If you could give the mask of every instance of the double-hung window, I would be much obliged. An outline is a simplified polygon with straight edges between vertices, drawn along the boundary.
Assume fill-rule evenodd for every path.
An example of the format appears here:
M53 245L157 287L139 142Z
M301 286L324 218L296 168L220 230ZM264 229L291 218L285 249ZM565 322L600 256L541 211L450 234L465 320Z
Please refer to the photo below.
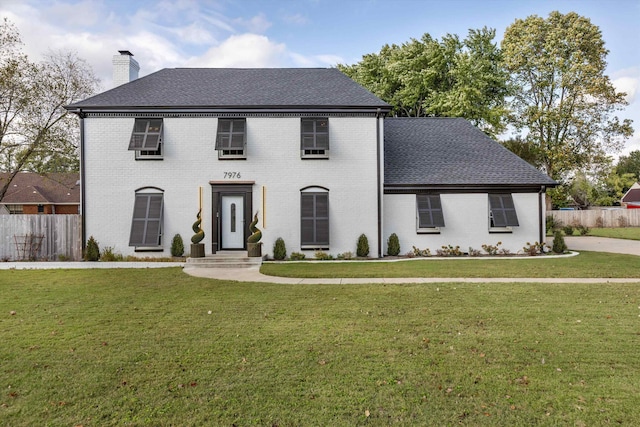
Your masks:
M218 119L218 125L215 149L218 150L220 160L221 159L246 159L246 119L222 119Z
M509 232L513 226L517 226L519 225L516 211L512 196L511 194L488 194L490 211L489 213L490 231L499 232Z
M163 193L159 192L155 189L146 188L136 191L129 245L138 248L147 248L151 249L161 247L162 243L163 213Z
M325 249L329 249L329 203L328 192L301 192L301 244L302 248Z
M417 231L420 233L435 233L439 232L439 228L445 226L443 211L440 196L439 194L419 194L416 195L417 209Z
M136 118L128 150L135 150L135 158L138 160L157 160L163 158L162 144L163 130L163 119L158 119Z
M329 157L329 122L328 118L301 118L301 158L318 158L325 159Z

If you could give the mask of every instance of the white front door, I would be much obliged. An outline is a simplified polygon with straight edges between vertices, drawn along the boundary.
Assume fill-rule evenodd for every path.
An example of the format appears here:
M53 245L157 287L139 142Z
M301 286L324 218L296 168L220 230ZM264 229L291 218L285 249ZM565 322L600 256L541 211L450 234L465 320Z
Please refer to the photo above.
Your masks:
M239 195L222 196L221 211L221 226L222 230L221 234L221 238L222 249L240 249L244 248L244 196Z

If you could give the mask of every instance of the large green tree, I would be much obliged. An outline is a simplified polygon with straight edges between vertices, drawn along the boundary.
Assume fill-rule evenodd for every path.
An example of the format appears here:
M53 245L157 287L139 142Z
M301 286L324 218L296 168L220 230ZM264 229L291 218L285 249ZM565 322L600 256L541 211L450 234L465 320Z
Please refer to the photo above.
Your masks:
M97 88L98 81L89 65L75 54L66 52L54 52L46 55L42 61L37 63L32 62L22 53L19 33L16 27L5 19L0 25L0 164L3 170L10 173L10 179L5 181L0 188L0 200L2 200L10 182L17 173L23 170L46 172L54 170L73 170L77 165L77 144L78 122L62 107L94 94Z
M605 72L607 51L599 28L588 19L572 12L565 14L553 12L546 19L533 15L523 20L519 19L507 28L501 45L504 64L511 77L510 82L514 90L510 105L511 109L510 122L519 132L527 146L526 151L536 154L535 163L552 178L561 181L569 174L607 162L607 152L617 152L633 131L630 120L620 121L614 113L626 105L625 94L617 92Z
M620 156L616 165L615 171L619 174L633 174L636 180L640 179L640 150L635 150L624 156Z
M393 106L393 114L399 116L441 116L466 118L489 134L495 136L504 130L505 98L508 94L507 85L507 76L500 64L500 50L494 41L495 30L484 28L479 30L470 30L466 38L461 40L457 35L446 35L440 41L425 33L420 40L414 39L401 45L384 45L379 53L365 54L359 63L352 65L337 65L340 70Z

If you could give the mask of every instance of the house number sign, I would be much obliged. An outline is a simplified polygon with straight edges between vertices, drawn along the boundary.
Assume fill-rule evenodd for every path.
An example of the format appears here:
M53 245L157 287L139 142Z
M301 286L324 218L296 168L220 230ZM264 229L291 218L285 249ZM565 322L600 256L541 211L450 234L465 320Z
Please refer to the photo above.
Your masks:
M224 172L224 178L227 179L240 179L241 177L241 176L240 172Z

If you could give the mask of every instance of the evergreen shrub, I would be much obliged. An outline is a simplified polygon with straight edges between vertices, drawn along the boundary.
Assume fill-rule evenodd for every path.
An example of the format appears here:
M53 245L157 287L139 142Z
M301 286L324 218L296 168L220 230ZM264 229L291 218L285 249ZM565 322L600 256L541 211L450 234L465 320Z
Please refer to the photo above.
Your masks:
M400 246L399 239L396 233L392 233L389 237L387 243L387 254L390 256L397 256L400 252Z
M365 234L361 234L358 239L357 245L357 249L356 253L358 257L364 257L368 256L370 250L369 248L368 239Z

